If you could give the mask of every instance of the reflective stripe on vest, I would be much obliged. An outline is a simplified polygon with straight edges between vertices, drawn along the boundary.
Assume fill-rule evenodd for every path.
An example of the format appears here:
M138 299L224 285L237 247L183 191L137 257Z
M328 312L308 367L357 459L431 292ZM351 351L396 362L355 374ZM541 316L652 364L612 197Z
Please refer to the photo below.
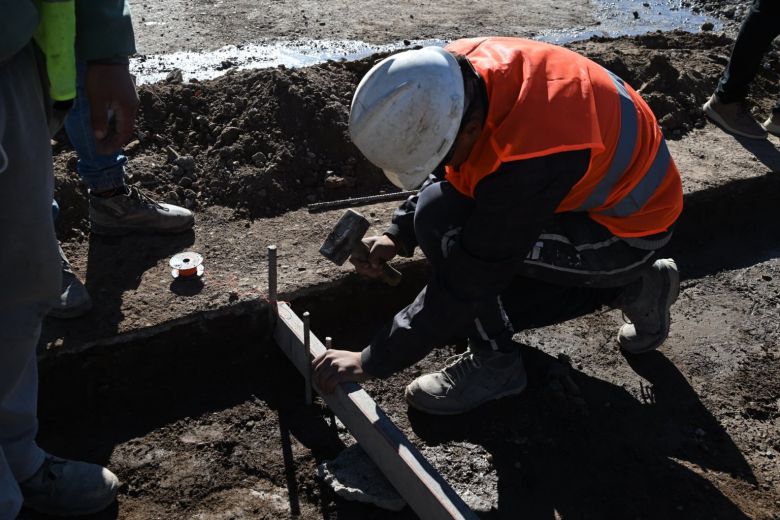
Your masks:
M607 70L618 91L620 106L620 131L614 155L606 174L593 190L584 203L577 210L587 210L604 205L615 184L629 167L636 145L638 123L636 109L633 100L626 89L623 80L610 71Z
M598 212L609 216L624 217L636 213L645 205L655 192L665 177L669 167L671 158L665 140L662 140L652 164L642 179L618 204L611 208L604 210Z
M578 210L589 210L603 205L617 182L629 167L636 147L637 133L637 113L633 100L625 87L623 80L609 70L608 72L616 87L619 95L620 107L620 130L614 155L607 172ZM640 182L612 208L596 211L600 214L617 217L625 217L637 212L643 207L654 193L663 180L667 172L671 159L665 140L661 140L655 158Z

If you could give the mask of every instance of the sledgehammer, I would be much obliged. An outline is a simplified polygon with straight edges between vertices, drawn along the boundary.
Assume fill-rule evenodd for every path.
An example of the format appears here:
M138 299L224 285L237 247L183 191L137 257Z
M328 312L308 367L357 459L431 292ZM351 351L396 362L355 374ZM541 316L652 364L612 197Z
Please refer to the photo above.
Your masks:
M342 266L350 256L363 260L368 260L369 250L362 240L369 227L369 221L359 213L349 208L340 219L328 236L319 251L322 255L337 265ZM382 268L381 279L390 286L397 286L402 278L402 273L385 263Z

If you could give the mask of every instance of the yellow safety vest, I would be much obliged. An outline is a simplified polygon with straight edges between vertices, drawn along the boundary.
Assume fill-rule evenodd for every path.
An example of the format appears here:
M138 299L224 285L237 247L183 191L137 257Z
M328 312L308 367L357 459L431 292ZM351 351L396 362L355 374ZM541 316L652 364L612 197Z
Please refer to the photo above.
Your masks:
M34 34L35 41L46 57L46 65L49 84L50 97L55 101L67 101L76 97L76 69L75 46L76 29L75 0L35 0L40 16L40 23Z

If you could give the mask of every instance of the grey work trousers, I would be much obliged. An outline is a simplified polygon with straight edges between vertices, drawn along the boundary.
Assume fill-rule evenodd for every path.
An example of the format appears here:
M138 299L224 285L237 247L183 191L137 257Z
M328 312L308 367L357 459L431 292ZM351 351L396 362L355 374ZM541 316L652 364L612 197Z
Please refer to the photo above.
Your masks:
M34 50L29 46L0 65L0 520L14 519L22 505L22 497L17 483L25 480L34 474L43 462L44 452L34 443L37 432L37 397L38 381L36 351L42 320L51 302L57 298L61 282L59 255L51 215L51 202L53 195L53 178L50 140L45 97Z
M654 261L657 249L666 244L671 236L671 231L648 238L621 239L583 213L559 213L548 223L526 258L517 265L503 265L513 280L509 287L498 296L494 304L486 305L468 333L470 345L476 349L510 351L517 347L511 340L515 332L560 323L592 312L603 306L612 306ZM420 246L435 271L445 263L453 245L475 206L474 200L461 194L446 180L428 186L420 193L414 220L415 232ZM506 241L514 238L505 236Z

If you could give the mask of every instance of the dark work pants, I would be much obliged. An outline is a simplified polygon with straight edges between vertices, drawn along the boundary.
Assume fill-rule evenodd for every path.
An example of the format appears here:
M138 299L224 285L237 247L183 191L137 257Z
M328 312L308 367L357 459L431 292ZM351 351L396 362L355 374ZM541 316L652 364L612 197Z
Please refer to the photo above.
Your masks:
M780 0L755 0L742 24L727 67L716 89L716 94L722 102L727 103L742 101L748 92L749 85L756 75L763 58L774 38L780 35ZM780 98L773 109L773 113L780 113Z
M468 338L473 348L505 351L514 348L512 337L516 331L560 323L591 312L603 306L615 303L652 262L657 249L666 243L671 233L649 239L636 239L631 245L588 217L586 213L562 213L556 215L540 236L525 259L518 262L507 275L513 282L477 316ZM420 246L435 271L442 265L475 205L473 200L461 194L446 180L426 187L420 194L415 213L415 232ZM514 237L502 237L510 241Z

